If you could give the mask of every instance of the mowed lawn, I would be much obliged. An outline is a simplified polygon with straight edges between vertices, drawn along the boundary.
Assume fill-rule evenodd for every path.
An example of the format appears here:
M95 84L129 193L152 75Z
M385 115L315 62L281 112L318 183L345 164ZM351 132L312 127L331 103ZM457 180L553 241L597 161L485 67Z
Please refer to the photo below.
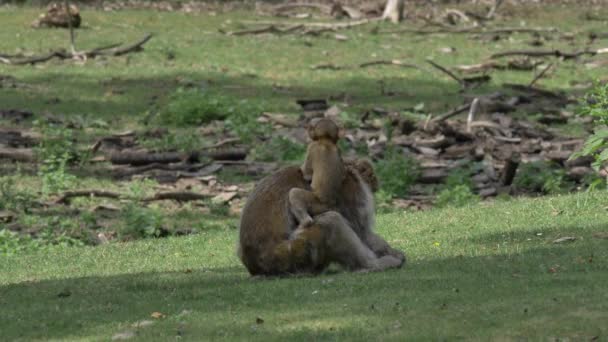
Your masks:
M234 228L215 229L195 236L114 244L92 248L66 248L47 252L1 257L0 263L0 328L3 340L108 340L116 334L134 334L137 340L166 340L180 337L187 340L235 339L240 340L458 340L544 340L551 338L578 340L602 340L608 338L608 214L608 195L604 191L564 196L489 203L461 209L444 209L418 213L399 212L379 215L376 228L391 243L407 252L410 261L403 269L368 274L340 272L335 268L318 277L251 279L234 254L237 232ZM561 237L575 237L576 241L560 243L552 242Z

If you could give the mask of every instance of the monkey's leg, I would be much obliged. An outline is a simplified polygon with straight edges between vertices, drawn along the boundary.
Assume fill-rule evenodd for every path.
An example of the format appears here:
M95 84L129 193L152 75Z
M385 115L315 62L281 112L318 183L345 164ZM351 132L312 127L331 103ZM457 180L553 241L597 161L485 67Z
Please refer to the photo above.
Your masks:
M300 227L293 232L289 238L280 242L273 247L267 250L262 257L262 264L264 268L263 274L268 275L275 275L305 273L316 273L323 270L329 263L325 253L325 247L326 233L317 223L309 227Z
M304 226L308 226L313 223L313 219L309 212L310 204L317 200L315 195L311 192L303 189L297 188L292 188L289 192L289 197L290 209L293 214L296 218L300 225Z
M390 255L402 261L402 263L405 263L406 257L404 253L392 247L381 237L372 231L371 231L366 234L364 241L368 247L379 257Z
M327 252L331 260L335 261L352 270L364 269L369 270L381 270L399 267L402 265L402 261L390 255L386 255L378 258L374 252L364 244L352 229L347 222L339 213L333 211L329 211L320 215L315 218L316 223L327 233L326 238Z

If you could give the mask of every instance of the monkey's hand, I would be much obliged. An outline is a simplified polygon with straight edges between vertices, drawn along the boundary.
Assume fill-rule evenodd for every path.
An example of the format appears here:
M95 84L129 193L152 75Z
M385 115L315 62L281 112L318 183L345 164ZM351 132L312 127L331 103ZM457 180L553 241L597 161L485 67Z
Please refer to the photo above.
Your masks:
M304 218L300 221L300 227L305 228L312 226L314 222L313 218L310 216L308 216Z
M312 181L312 177L314 175L310 172L306 172L308 171L304 168L302 168L302 173L303 179L307 182L308 182Z

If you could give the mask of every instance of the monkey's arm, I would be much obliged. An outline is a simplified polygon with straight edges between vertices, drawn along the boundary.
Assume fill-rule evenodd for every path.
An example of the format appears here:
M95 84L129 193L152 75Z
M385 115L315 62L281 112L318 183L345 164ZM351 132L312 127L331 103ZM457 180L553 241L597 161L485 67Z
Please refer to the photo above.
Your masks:
M312 163L314 150L312 147L312 143L308 148L305 162L304 163L301 168L303 174L304 180L308 182L312 180L313 170Z

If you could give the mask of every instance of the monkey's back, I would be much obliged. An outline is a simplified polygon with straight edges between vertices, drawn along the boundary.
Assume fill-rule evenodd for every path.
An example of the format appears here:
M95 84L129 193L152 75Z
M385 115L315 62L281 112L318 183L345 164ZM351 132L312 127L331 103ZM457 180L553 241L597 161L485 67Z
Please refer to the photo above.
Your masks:
M265 273L265 269L271 261L267 260L266 252L273 250L275 246L287 238L295 226L289 210L288 194L290 189L295 187L307 189L307 185L304 181L300 167L286 167L266 177L259 182L248 197L241 215L239 238L239 256L251 274Z
M335 144L318 141L314 141L309 146L309 158L311 158L313 172L311 184L312 190L319 199L325 203L330 205L335 204L336 199L342 186L346 171L338 148Z

